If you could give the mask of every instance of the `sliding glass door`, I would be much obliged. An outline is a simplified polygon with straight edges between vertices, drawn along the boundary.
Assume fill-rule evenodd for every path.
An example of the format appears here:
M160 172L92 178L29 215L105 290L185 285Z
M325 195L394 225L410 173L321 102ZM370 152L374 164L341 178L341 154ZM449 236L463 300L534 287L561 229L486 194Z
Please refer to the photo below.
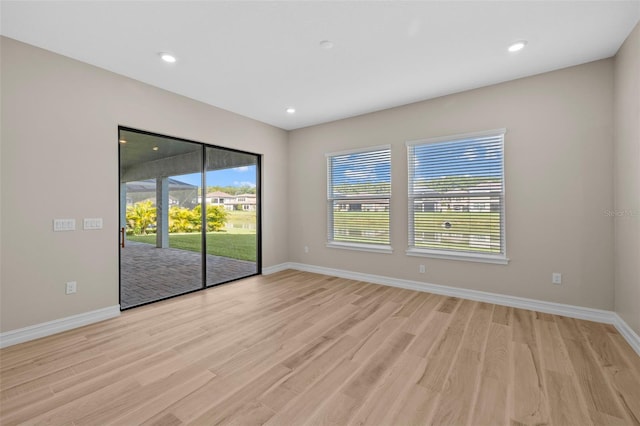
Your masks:
M206 248L207 254L207 286L214 285L241 277L258 273L257 259L259 251L258 244L258 168L258 156L251 154L226 150L207 146L206 151L207 219L206 217L207 229Z
M251 154L126 128L120 128L119 141L120 185L120 301L122 310L257 274L260 270L259 219L260 215L259 172L259 155Z

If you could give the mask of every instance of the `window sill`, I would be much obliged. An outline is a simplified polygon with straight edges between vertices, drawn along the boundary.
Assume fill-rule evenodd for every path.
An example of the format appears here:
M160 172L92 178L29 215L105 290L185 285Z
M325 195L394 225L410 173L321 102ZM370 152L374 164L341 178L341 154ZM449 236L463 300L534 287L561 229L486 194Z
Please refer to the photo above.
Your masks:
M330 248L334 248L359 251L390 254L394 252L390 245L383 245L365 244L351 243L331 242L326 243L326 247Z
M487 255L466 253L462 254L457 254L449 252L415 248L409 248L406 252L407 256L428 257L441 259L465 261L496 264L508 264L509 260L506 256L500 255Z

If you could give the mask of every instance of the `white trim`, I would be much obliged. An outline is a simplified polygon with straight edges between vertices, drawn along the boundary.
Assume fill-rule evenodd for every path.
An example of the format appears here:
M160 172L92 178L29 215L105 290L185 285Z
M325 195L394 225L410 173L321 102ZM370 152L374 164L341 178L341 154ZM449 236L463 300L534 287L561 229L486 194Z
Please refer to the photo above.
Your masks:
M279 264L262 268L262 274L264 275L268 275L279 272L289 269L294 269L289 262Z
M29 326L18 329L0 333L0 348L6 347L55 334L76 328L120 316L120 305L112 306L63 318Z
M359 148L337 152L325 153L325 157L329 158L330 157L344 155L354 154L368 152L372 152L384 150L391 150L391 145L379 145L381 146L365 147Z
M614 320L613 324L618 331L640 357L640 337L618 314L614 312Z
M379 245L358 243L336 242L327 242L326 247L330 248L334 248L351 250L360 251L389 254L393 253L393 248L389 245Z
M411 256L436 258L440 259L455 260L476 262L496 264L508 264L509 259L502 255L497 255L493 256L489 255L475 254L468 252L458 254L452 251L439 251L415 248L410 248L406 250L406 255Z
M499 264L508 264L509 260L506 256L506 210L505 141L506 128L496 129L469 133L415 140L405 142L407 154L408 176L408 214L409 248L405 254L411 256L421 256L452 260L458 260ZM471 251L440 250L436 249L427 249L416 247L415 242L415 218L414 201L419 198L432 198L414 192L415 180L415 150L417 146L446 142L454 143L478 140L491 139L500 140L501 148L501 189L498 194L500 198L500 232L501 254L496 256L477 254ZM487 196L485 192L475 194L458 194L450 198L469 198ZM490 195L497 194L491 190Z
M491 130L452 135L407 141L405 143L406 146L410 146L415 145L428 143L445 142L443 141L452 142L463 141L469 139L479 138L493 136L504 136L508 130L505 128L500 128Z
M374 275L291 262L286 262L262 269L262 274L267 275L290 269L315 273L368 282L419 291L427 292L537 311L614 325L623 337L640 357L640 336L615 312L517 297L419 282ZM120 305L109 307L2 333L0 333L0 348L6 347L108 319L120 316Z
M640 338L617 313L611 311L518 297L480 291L388 277L298 263L292 262L282 265L292 269L383 285L456 297L518 308L614 325L619 332L636 352L640 355Z
M317 273L373 283L455 297L538 311L546 313L562 315L570 317L613 324L613 312L595 309L518 297L480 291L421 282L348 271L295 263L291 263L291 267L298 270Z
M389 225L387 225L388 239L390 239L391 205L392 164L391 157L391 145L382 145L384 146L369 147L325 154L327 166L327 230L328 242L327 247L339 248L377 252L393 253L390 244L377 246L376 244L358 243L344 243L335 241L335 218L334 203L357 201L364 203L369 200L387 200L388 206ZM388 153L389 175L389 192L382 194L350 195L337 195L334 190L334 183L333 179L334 175L333 160L336 157L348 156L354 154L363 154L380 153L385 152L384 159L384 163L387 159L386 156ZM375 161L379 160L376 155Z

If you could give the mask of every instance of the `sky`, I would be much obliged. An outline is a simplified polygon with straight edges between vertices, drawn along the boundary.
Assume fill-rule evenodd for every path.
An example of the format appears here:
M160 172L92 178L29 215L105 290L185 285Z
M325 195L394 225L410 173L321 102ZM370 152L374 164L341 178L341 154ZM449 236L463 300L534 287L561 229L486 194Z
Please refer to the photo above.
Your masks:
M391 174L390 150L386 149L375 151L368 151L359 153L331 156L332 181L333 185L346 184L379 183L386 182L390 182Z
M413 146L414 155L415 180L428 180L446 177L472 176L481 177L499 177L503 174L502 167L503 156L502 149L502 138L495 136L484 137L446 142L421 144ZM350 154L332 156L332 181L333 185L389 182L391 178L391 163L388 149Z
M207 186L239 186L248 185L254 187L256 186L256 168L255 164L250 166L246 166L228 169L207 172L206 179ZM201 177L200 173L195 173L191 174L178 176L171 176L176 180L194 185L201 186Z
M447 176L469 176L498 177L502 175L502 165L503 157L501 140L487 140L480 143L476 140L464 140L434 144L414 145L415 158L414 163L416 170L415 179L435 179Z

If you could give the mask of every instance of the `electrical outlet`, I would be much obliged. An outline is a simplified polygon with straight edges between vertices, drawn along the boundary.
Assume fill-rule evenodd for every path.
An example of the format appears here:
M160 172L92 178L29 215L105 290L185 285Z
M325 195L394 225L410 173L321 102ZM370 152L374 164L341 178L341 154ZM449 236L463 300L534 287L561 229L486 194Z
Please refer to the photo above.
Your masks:
M419 273L425 273L426 270L425 265L421 265L423 264L419 265Z
M73 281L66 283L66 291L65 289L66 294L72 294L76 293L77 289L77 282Z
M304 253L309 253L309 248L308 246L304 246Z
M560 273L552 273L552 283L558 285L560 285L562 282L562 274Z

